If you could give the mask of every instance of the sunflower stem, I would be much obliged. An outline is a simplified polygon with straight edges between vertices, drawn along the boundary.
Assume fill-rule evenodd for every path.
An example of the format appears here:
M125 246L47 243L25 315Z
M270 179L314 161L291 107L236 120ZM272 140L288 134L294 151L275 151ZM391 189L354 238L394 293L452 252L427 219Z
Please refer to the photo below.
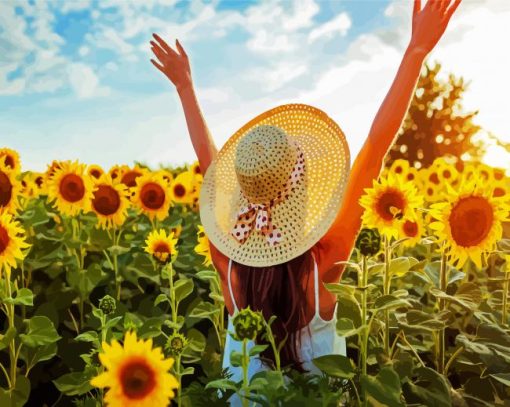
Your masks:
M10 389L14 389L16 385L16 379L17 363L15 343L15 338L12 338L9 343L9 357L10 363L9 370L10 376ZM7 309L8 317L9 328L15 327L14 320L14 304L7 304L6 311ZM12 293L10 281L10 273L5 273L5 281L7 286L7 290L8 298L12 298Z
M367 373L367 361L369 326L367 323L367 295L368 275L367 256L362 255L362 263L361 272L362 274L359 280L361 287L363 287L362 294L362 324L364 328L362 332L361 345L361 367L362 377L366 377ZM366 389L364 385L362 389L362 393L363 405L367 406Z
M178 406L180 407L181 405L181 385L182 381L181 368L181 356L180 354L176 356L177 368L178 388L177 387L178 402Z
M388 295L390 290L390 286L391 282L389 269L390 267L390 259L391 253L388 236L384 236L384 247L385 269L383 280L383 291L384 295ZM390 317L389 310L385 310L384 313L385 325L384 346L385 354L390 356L390 328L389 323Z
M249 387L248 376L248 371L249 357L247 351L247 339L245 338L243 339L242 350L242 358L243 380L243 399L242 401L243 407L248 407L249 405L249 400L246 398L249 394L249 390L248 385Z
M441 328L438 333L438 349L437 366L439 374L444 374L445 368L445 328ZM447 255L446 255L443 247L441 258L440 272L439 281L440 286L439 288L442 292L446 293L447 287L447 275L448 271L447 266ZM446 305L446 300L439 297L439 308L440 312L444 310Z
M503 325L507 325L508 324L507 319L507 305L508 297L510 282L510 273L506 271L503 289L503 293L502 314L502 321L501 321Z

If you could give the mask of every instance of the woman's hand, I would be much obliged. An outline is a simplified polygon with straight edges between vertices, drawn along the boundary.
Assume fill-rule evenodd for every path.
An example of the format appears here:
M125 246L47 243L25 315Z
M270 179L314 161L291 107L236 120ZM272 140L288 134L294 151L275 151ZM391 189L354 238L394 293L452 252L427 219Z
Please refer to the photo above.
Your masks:
M192 82L190 66L187 54L177 39L176 44L177 52L170 47L164 40L154 33L153 35L157 43L151 40L152 50L159 61L151 60L154 66L162 72L175 86L178 92L192 86Z
M433 49L445 31L451 17L461 2L461 0L428 0L422 11L420 0L415 0L414 3L412 25L412 36L410 44L411 48L422 51L427 54Z

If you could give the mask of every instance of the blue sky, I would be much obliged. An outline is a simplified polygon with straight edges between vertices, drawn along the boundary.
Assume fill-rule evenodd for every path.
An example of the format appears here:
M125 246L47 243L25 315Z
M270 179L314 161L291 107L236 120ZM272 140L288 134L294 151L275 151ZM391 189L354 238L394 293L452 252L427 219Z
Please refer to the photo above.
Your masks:
M345 1L190 1L168 0L132 1L13 1L0 3L0 144L19 150L24 169L43 170L52 159L79 159L86 163L97 163L107 168L116 163L132 164L136 160L155 166L162 164L177 165L192 162L195 157L178 99L171 83L152 66L149 41L154 31L170 42L178 37L190 56L197 93L218 149L235 130L252 117L280 103L297 102L308 103L323 109L337 121L346 134L353 157L359 151L368 132L371 122L393 79L410 35L411 0ZM510 91L504 81L497 84L500 94L487 89L510 68L508 56L488 51L487 42L499 37L508 38L509 7L504 1L464 0L432 57L443 63L445 70L461 75L472 81L471 93L466 95L466 107L481 110L480 124L504 138L507 125L503 94ZM482 63L490 57L495 64Z

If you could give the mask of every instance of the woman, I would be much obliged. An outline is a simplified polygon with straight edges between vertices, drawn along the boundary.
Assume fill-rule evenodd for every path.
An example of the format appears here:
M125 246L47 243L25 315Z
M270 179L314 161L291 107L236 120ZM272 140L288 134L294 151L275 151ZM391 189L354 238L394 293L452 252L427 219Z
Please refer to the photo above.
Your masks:
M345 339L335 334L336 297L325 289L323 283L339 282L343 269L335 263L348 260L361 224L362 208L358 202L365 188L370 187L382 168L383 160L399 129L412 97L424 59L440 39L461 0L428 1L422 9L420 0L414 0L412 35L395 79L374 120L368 137L354 163L349 177L349 153L343 134L336 124L323 113L307 105L289 105L277 107L255 118L233 135L219 153L213 142L194 92L188 57L180 43L176 41L177 52L155 33L151 48L159 61L150 60L174 84L181 99L190 135L204 178L200 199L201 220L211 243L211 254L214 265L220 274L225 301L229 314L229 328L232 332L232 317L237 309L247 307L262 311L265 318L277 315L273 329L278 340L288 337L282 350L282 365L290 365L302 371L314 370L311 359L324 354L346 354ZM268 366L260 360L275 360L269 348L250 365L250 375ZM240 372L229 365L229 353L241 345L228 337L223 365L234 371L234 379L239 379Z

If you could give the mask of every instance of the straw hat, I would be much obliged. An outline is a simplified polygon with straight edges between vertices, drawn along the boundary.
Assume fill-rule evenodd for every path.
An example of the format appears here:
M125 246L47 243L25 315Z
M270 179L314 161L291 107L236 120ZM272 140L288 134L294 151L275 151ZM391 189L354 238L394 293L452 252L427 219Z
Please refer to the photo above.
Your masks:
M343 132L335 122L319 109L303 104L289 104L276 107L258 116L239 129L225 144L208 168L204 176L199 197L200 216L206 235L215 247L234 261L249 266L263 267L286 262L300 255L313 246L330 228L340 208L350 169L350 157L348 145Z

